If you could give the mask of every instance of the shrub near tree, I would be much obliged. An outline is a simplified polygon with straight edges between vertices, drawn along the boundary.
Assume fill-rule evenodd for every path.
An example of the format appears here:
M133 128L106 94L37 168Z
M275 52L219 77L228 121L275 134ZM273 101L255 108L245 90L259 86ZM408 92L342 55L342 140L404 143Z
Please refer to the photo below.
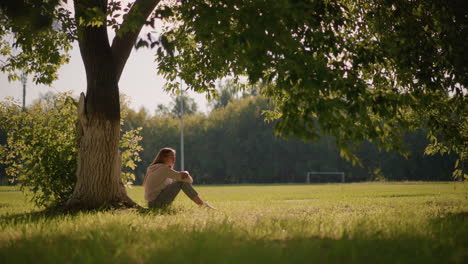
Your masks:
M6 133L6 144L0 145L0 163L6 165L6 172L11 181L18 183L22 191L32 191L31 200L38 206L59 206L64 204L72 195L76 180L77 164L77 138L75 128L77 120L77 101L67 94L58 94L45 97L23 111L20 105L11 100L7 100L0 103L0 130ZM134 178L132 171L136 166L135 162L140 160L139 153L142 149L139 143L141 137L138 128L122 133L120 144L123 168L121 175L123 182L129 184Z

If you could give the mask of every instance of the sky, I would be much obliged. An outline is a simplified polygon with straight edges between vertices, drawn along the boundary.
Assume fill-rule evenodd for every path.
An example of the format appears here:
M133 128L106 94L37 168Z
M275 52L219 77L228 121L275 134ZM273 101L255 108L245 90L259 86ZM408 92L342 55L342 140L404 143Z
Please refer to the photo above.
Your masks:
M156 51L144 48L137 50L133 49L121 77L119 84L120 92L130 96L130 107L137 111L144 106L150 113L154 113L157 105L162 104L169 105L172 100L171 95L163 90L163 86L165 81L163 77L157 74L157 66L154 60ZM26 88L26 105L30 104L33 100L38 99L40 95L49 92L59 92L72 91L73 95L77 96L82 92L86 92L86 77L84 68L77 43L74 43L69 64L62 66L58 72L58 79L51 86L39 85L35 85L29 77ZM6 74L0 73L0 100L4 100L8 96L14 97L22 104L22 85L20 81L9 82ZM189 91L187 95L194 98L198 105L199 110L206 113L208 111L207 102L205 95Z

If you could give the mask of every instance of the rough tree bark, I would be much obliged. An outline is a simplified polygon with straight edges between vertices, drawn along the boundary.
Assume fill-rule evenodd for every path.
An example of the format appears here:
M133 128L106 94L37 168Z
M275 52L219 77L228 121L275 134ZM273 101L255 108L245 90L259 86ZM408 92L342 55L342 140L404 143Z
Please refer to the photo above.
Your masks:
M95 209L105 207L133 207L138 205L129 198L120 177L121 169L121 159L118 147L120 134L120 111L118 82L131 50L146 19L160 0L137 0L128 14L141 16L141 24L137 30L123 34L115 38L111 47L108 37L106 26L97 27L87 26L78 26L78 40L81 54L86 71L87 83L86 95L81 94L78 110L79 120L77 125L78 139L78 161L77 180L73 194L65 206L69 209ZM86 9L98 7L101 11L106 12L107 0L75 0L75 18L77 22Z

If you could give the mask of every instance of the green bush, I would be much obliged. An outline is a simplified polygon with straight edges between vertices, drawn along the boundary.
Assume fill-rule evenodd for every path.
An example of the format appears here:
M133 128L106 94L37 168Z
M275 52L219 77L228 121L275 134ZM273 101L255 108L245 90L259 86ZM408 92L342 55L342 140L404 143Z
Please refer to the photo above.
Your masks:
M77 141L75 129L77 118L77 101L67 93L50 96L37 102L23 111L20 105L10 99L0 102L0 129L4 131L7 136L6 144L0 145L0 163L6 165L6 172L12 182L19 183L21 190L32 194L31 199L37 206L59 206L65 203L72 193L76 180L77 158ZM134 176L131 172L135 166L135 162L139 161L139 153L142 149L139 143L140 139L139 128L123 133L120 144L122 153L122 161L123 167L122 180L129 185Z

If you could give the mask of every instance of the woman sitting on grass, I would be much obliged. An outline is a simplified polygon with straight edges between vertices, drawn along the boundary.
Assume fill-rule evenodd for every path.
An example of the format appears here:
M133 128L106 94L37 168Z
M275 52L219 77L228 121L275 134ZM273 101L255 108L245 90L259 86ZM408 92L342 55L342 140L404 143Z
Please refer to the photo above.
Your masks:
M208 208L215 209L206 202L202 201L192 186L193 180L188 171L176 171L173 169L176 158L176 153L174 149L170 148L162 148L157 155L155 159L148 168L144 180L145 195L144 199L148 201L148 206L151 208L164 208L170 205L181 190L192 200L199 205Z

